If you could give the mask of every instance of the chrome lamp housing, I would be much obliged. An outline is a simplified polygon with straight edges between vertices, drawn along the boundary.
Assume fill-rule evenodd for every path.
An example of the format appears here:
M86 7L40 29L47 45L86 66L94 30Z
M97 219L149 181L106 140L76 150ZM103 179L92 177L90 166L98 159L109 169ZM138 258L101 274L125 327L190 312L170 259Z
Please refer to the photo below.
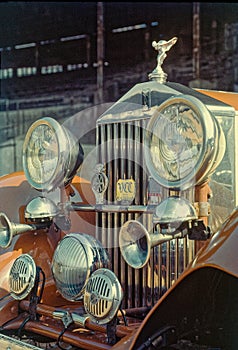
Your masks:
M159 231L163 234L169 234L173 235L180 230L183 223L190 223L190 224L194 221L198 219L197 214L195 209L190 202L186 199L181 197L175 196L170 196L162 201L156 208L155 212L153 216L153 222L155 226L159 225Z
M48 222L50 221L60 213L60 210L54 202L48 198L39 196L32 199L27 205L25 209L25 218L27 221L36 222Z
M171 97L163 102L154 113L148 124L148 129L145 140L145 150L144 155L149 172L154 179L163 187L175 190L185 190L191 187L202 183L207 180L214 170L219 164L224 155L225 149L225 138L222 130L217 120L202 102L197 97L182 94L175 97Z
M32 187L38 190L50 192L59 186L66 186L72 179L82 162L84 153L80 144L74 135L62 125L61 125L54 119L50 117L46 117L38 120L31 125L26 135L23 146L23 168L27 179Z
M70 301L77 301L82 299L85 287L92 272L93 272L99 268L108 268L110 264L107 252L99 241L92 236L87 234L77 233L70 233L63 238L59 243L54 253L52 261L52 271L56 286L61 295L66 299Z

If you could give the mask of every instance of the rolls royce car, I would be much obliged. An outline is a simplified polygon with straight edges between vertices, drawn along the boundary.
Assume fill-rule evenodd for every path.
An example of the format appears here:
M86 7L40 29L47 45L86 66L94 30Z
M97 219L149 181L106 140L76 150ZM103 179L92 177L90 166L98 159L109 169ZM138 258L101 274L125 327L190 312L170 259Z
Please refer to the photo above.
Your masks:
M25 135L22 152L22 170L0 177L0 349L87 349L138 350L147 349L238 350L238 208L238 94L229 92L190 88L177 82L170 82L161 66L168 52L176 42L177 38L151 43L157 53L157 66L148 76L148 81L136 84L117 101L96 116L95 123L85 130L83 120L90 117L90 111L82 111L62 122L49 115L34 121ZM95 143L87 151L82 140L91 130L95 136ZM93 116L99 109L93 108Z

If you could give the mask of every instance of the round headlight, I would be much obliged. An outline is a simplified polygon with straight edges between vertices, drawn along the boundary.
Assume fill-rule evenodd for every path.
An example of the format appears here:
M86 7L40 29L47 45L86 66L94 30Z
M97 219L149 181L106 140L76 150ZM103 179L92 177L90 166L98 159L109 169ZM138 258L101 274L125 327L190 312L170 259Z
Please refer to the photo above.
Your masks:
M31 185L38 190L50 191L59 186L66 185L72 178L75 174L83 159L83 151L80 144L72 134L65 128L52 118L43 118L33 123L29 129L26 135L23 146L23 166L26 177Z
M52 270L56 285L58 290L65 299L72 301L76 301L82 298L85 286L92 272L99 268L109 267L109 258L106 250L104 249L99 241L90 235L77 233L70 233L63 238L59 243L55 251L52 262Z
M180 95L177 97L173 97L167 100L158 107L157 111L152 117L148 124L148 129L145 140L145 157L147 166L150 173L155 180L164 187L179 190L184 190L196 184L202 183L214 169L218 165L224 154L224 137L222 137L222 131L217 121L202 102L193 96Z

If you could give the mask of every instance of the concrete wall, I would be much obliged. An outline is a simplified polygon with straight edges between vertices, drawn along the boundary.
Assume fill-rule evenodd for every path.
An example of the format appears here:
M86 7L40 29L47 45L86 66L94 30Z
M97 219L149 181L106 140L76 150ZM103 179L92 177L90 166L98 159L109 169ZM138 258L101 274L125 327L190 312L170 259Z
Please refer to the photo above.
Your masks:
M22 136L17 138L9 140L0 144L0 176L5 175L14 171L18 170L22 170L22 150L23 140Z

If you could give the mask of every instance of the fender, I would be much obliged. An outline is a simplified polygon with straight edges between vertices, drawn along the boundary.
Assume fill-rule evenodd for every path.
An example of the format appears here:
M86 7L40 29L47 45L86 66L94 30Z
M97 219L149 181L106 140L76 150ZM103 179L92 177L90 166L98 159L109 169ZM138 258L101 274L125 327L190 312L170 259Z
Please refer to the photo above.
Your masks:
M31 254L37 266L40 266L44 272L46 281L42 300L45 300L52 305L61 305L64 301L56 289L51 270L51 263L54 252L59 241L68 232L57 231L51 226L49 230L39 230L36 232L27 232L23 234L16 235L13 239L11 244L7 249L0 248L0 269L1 273L0 278L0 325L18 314L18 302L11 297L9 293L8 280L8 274L15 259L22 254L27 253ZM11 221L18 223L24 223L24 211L29 201L35 197L41 195L40 192L30 187L23 172L17 172L0 177L0 210L7 214ZM78 232L89 233L93 234L95 229L95 212L76 212L71 213L71 231ZM70 191L77 200L84 204L89 204L93 205L94 199L94 195L91 190L91 183L77 176L73 180L70 188L64 191Z

